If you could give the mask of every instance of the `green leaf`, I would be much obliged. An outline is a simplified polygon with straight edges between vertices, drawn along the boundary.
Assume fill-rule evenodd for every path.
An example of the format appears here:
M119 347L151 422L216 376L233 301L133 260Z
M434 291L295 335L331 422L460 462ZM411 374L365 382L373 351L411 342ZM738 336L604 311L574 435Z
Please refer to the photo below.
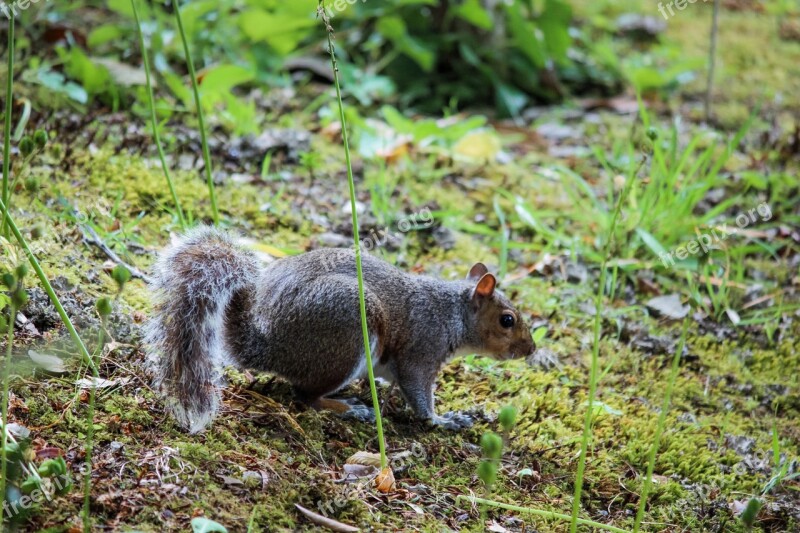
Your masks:
M493 27L492 19L489 13L484 9L479 0L467 0L455 9L455 15L475 26L484 29L489 30Z
M285 56L297 49L299 45L304 39L312 34L313 29L318 23L314 18L301 18L283 13L277 13L273 14L259 9L249 9L241 13L238 20L240 28L249 39L256 42L264 42L281 55Z
M185 3L180 9L181 18L187 37L195 35L198 32L200 24L200 19L209 13L219 8L220 4L217 0L209 0L201 1L193 0L195 1Z
M95 95L104 93L113 87L112 81L109 71L104 67L94 64L91 59L78 48L74 47L68 53L64 54L65 58L65 70L69 76L80 81L86 91L90 95Z
M532 336L534 343L538 345L544 338L547 332L547 327L542 326L544 327L540 327L535 330Z
M497 107L508 116L513 117L517 117L528 102L528 97L526 94L512 86L498 81L495 86L496 93Z
M563 65L569 63L567 53L572 43L572 40L569 34L569 27L572 17L572 12L570 6L561 0L546 0L544 10L539 21L539 25L544 36L545 43L552 58L558 63Z
M426 72L431 71L434 65L435 59L435 53L420 41L408 34L404 20L396 16L382 17L376 25L376 30L388 40L392 42L397 49L409 57L421 67Z
M661 256L662 254L666 254L666 250L662 244L651 234L645 230L641 228L636 228L636 232L648 248L657 256Z
M27 495L31 494L34 490L41 489L41 483L40 479L32 476L30 476L24 480L20 486L22 493Z
M230 93L233 88L239 85L250 82L255 79L255 73L248 69L237 65L220 65L207 71L201 81L200 88L203 98L203 107L211 107L221 100Z
M762 502L757 498L751 498L748 502L745 509L739 517L741 521L746 527L751 528L753 527L756 518L762 506Z
M536 26L524 18L517 3L516 2L507 6L508 22L510 31L513 38L513 44L538 68L545 68L547 61L546 55L536 34Z
M87 39L88 46L93 49L107 43L118 39L124 35L123 29L119 26L111 24L107 24L98 27L91 31Z
M55 92L63 94L75 101L85 105L88 101L88 94L84 88L74 82L66 81L63 74L46 69L40 69L37 74L36 80L43 86Z
M227 529L220 524L212 520L202 517L195 517L191 522L193 533L205 533L216 532L227 533Z

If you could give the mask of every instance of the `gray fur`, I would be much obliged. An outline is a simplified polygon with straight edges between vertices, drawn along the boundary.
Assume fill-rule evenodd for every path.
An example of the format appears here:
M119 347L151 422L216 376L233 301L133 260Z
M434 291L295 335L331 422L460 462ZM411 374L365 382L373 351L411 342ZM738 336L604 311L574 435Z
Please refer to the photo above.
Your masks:
M342 388L366 372L358 298L355 252L347 249L321 249L261 265L252 254L238 247L229 235L207 227L193 231L162 254L155 267L157 306L147 334L156 384L170 397L169 404L179 422L194 432L204 429L219 407L220 367L225 364L278 374L292 383L300 398L310 404ZM513 309L498 290L487 304L476 300L473 280L447 282L428 277L408 274L374 257L362 255L369 336L377 373L394 377L409 404L421 418L436 421L432 391L438 371L450 356L462 350L487 351L486 326L477 323L483 306ZM526 330L513 343L503 341L502 350L518 357L529 354L530 333Z

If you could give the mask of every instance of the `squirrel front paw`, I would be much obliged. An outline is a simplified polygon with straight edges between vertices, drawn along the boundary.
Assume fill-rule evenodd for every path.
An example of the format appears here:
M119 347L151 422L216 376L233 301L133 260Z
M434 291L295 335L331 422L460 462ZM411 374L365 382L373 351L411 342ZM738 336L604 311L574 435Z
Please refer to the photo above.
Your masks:
M349 398L347 399L340 399L337 401L349 405L349 410L342 412L340 416L345 419L351 419L363 422L375 423L375 417L374 410L360 401L354 398Z
M474 418L470 415L464 412L451 411L439 416L435 416L428 422L432 425L446 429L456 431L470 428L474 423Z

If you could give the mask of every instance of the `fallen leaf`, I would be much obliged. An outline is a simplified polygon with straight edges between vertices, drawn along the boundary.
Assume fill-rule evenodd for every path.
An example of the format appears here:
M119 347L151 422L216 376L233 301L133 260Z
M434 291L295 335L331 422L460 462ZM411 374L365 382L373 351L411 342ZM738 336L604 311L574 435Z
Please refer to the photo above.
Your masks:
M457 142L453 149L454 154L461 157L472 160L485 161L492 161L496 158L502 147L500 140L494 132L486 130L469 133Z
M681 319L688 315L691 306L685 306L681 304L680 295L676 294L660 296L650 299L646 304L647 308L662 316L673 319Z
M379 454L363 451L359 451L346 460L346 464L370 466L377 468L381 468L381 457Z
M395 488L395 481L393 473L390 467L386 467L379 473L375 480L376 487L380 492L387 493L392 492Z
M76 385L82 388L86 389L94 387L94 388L101 389L127 384L131 378L125 378L110 380L98 377L91 378L83 378L76 381Z
M739 315L735 310L728 308L727 307L725 311L728 317L734 325L738 325L741 321L741 319Z
M345 533L354 532L359 532L359 529L326 517L310 510L296 503L295 507L308 519L315 524L335 532L341 532Z
M29 350L28 353L30 359L39 367L45 371L56 374L62 374L67 372L65 364L63 360L56 356L47 354L42 354L33 350Z
M93 62L106 68L114 81L119 85L124 86L145 86L147 82L146 77L146 72L142 69L136 68L129 65L110 58L92 58ZM156 80L152 78L151 81L155 87Z
M25 427L15 423L8 423L7 428L9 433L14 435L15 437L24 439L30 437L30 430Z
M370 478L370 479L376 476L379 472L379 468L371 465L349 464L345 464L343 470L346 475L344 481L354 481L359 479Z

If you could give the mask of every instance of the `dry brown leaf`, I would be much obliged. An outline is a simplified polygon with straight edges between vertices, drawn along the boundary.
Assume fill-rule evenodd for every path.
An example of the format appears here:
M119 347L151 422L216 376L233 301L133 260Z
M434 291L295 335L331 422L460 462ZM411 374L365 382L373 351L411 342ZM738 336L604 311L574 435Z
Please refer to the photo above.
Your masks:
M377 468L381 468L381 457L379 454L363 451L359 451L346 460L346 464L369 466Z
M387 493L391 492L395 490L395 479L392 471L390 467L386 467L379 473L375 480L376 487L380 492Z
M295 507L310 521L317 525L328 529L332 531L349 533L350 532L359 532L359 529L326 517L310 510L296 503Z

